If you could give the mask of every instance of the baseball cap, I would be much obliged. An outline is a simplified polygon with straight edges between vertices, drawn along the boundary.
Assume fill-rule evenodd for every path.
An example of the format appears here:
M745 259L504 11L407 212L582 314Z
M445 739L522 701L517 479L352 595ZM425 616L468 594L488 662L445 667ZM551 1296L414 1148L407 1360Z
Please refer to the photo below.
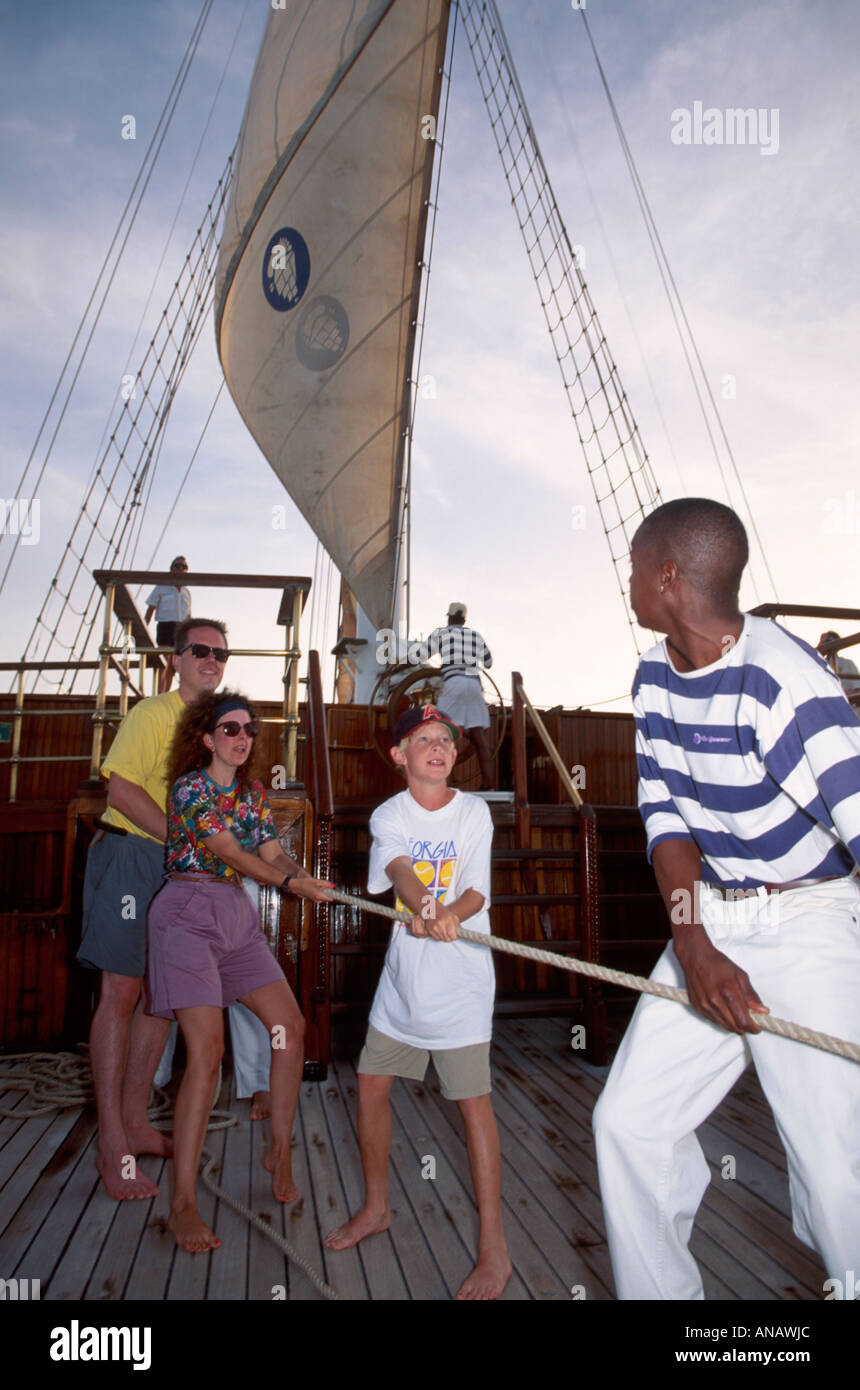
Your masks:
M450 618L461 615L465 618L467 611L466 604L461 602L452 602L449 606L447 616Z
M461 736L462 730L450 717L433 705L415 705L406 710L398 719L393 730L393 741L396 746L424 722L440 722L447 727L452 736L455 740Z

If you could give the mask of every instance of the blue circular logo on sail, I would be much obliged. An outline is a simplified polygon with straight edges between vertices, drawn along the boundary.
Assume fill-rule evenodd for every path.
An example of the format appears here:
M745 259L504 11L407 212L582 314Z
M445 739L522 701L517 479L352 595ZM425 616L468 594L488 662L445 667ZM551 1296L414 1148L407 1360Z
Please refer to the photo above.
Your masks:
M283 227L270 238L263 260L262 271L262 283L264 294L271 307L279 311L286 311L295 307L306 291L310 275L310 256L307 244L299 232L293 228Z
M296 353L301 364L312 371L322 371L332 368L344 354L349 340L349 321L346 311L340 301L330 295L320 295L311 300L303 311L296 332Z

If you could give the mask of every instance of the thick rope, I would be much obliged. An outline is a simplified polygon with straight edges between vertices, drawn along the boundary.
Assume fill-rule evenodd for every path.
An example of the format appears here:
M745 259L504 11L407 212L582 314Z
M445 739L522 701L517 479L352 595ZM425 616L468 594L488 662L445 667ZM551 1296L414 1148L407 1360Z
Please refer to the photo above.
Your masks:
M93 1101L94 1091L88 1055L82 1053L25 1053L0 1056L0 1090L17 1090L26 1093L31 1104L30 1108L0 1109L0 1117L20 1120L34 1118L68 1108L83 1106ZM149 1105L147 1114L154 1127L163 1130L171 1128L172 1111L168 1097L162 1088L153 1086L154 1101ZM224 1110L211 1110L207 1130L211 1132L231 1127L237 1123L236 1117ZM6 1066L13 1066L13 1070L7 1071Z
M636 975L487 934L474 932L460 926L457 932L460 938L499 951L677 1002L691 1007L687 991L659 983ZM755 1013L755 1020L762 1030L810 1045L860 1063L860 1045L766 1014ZM405 917L395 909L330 888L326 895L333 900L401 922Z
M311 1282L324 1297L332 1301L340 1301L340 1296L314 1269L275 1228L255 1214L244 1204L216 1184L210 1173L216 1164L216 1159L204 1152L202 1156L205 1164L200 1176L207 1188L222 1201L243 1217L265 1236L281 1249L285 1256L303 1271Z

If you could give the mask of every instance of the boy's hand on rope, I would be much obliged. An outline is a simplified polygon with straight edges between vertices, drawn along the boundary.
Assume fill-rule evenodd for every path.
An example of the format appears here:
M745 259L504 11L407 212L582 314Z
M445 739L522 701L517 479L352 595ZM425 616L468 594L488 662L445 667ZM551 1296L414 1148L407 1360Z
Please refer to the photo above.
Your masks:
M431 937L437 940L449 942L456 940L460 923L458 917L451 909L440 903L433 895L428 893L423 899L420 912L414 916L408 926L411 933L417 937Z
M757 1033L762 1030L749 1012L770 1013L754 990L746 972L713 946L703 932L701 938L694 936L683 942L676 940L675 949L686 978L687 989L691 1005L708 1019L735 1033Z

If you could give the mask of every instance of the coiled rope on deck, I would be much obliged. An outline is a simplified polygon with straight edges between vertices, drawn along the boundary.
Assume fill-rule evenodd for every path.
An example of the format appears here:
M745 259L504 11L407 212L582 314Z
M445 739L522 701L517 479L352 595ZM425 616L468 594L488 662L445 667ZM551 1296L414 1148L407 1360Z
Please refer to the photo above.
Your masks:
M0 1117L20 1120L34 1118L60 1110L87 1105L95 1098L88 1050L85 1044L79 1043L77 1053L66 1052L54 1053L32 1052L0 1056L0 1089L23 1091L30 1101L30 1108L0 1109ZM173 1114L170 1101L163 1088L152 1086L154 1100L148 1107L147 1116L155 1128L167 1129ZM229 1111L212 1109L207 1129L212 1132L231 1127L238 1122Z
M636 975L487 934L474 932L459 925L458 935L461 939L499 951L645 993L654 995L692 1007L687 991ZM771 1015L755 1013L755 1020L761 1029L820 1049L860 1063L860 1045ZM402 913L393 908L330 888L326 895L332 900L406 924Z
M69 1108L81 1107L93 1101L94 1093L89 1058L84 1044L79 1044L79 1052L44 1053L36 1052L16 1054L0 1057L0 1090L15 1090L25 1092L30 1103L28 1108L0 1109L0 1116L18 1120L35 1118ZM204 1151L202 1158L204 1166L200 1176L206 1187L221 1201L231 1207L277 1246L292 1263L301 1269L321 1294L329 1300L339 1300L339 1296L312 1267L309 1263L278 1231L218 1185L211 1175L217 1159ZM148 1109L148 1117L155 1127L163 1130L171 1128L172 1110L169 1098L160 1087L152 1087L155 1099ZM211 1110L207 1132L217 1131L236 1125L238 1119L227 1110Z

